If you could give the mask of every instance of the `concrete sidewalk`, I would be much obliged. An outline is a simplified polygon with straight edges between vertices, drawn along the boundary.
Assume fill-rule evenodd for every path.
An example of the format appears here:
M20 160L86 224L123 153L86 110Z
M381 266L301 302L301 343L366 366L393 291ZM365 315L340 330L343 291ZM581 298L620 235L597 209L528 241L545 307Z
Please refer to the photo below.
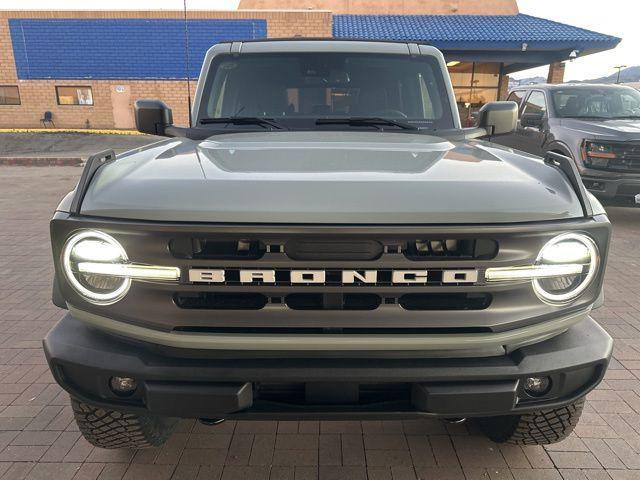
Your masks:
M0 133L0 165L16 165L29 166L58 165L71 166L81 164L88 156L103 150L112 149L117 153L119 153L161 140L162 137L143 135L98 134L84 133L53 133Z

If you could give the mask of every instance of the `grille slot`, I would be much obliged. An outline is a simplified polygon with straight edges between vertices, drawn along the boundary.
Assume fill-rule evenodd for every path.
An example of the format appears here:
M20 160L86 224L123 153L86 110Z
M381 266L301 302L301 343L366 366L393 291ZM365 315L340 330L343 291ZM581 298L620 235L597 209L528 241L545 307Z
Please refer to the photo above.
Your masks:
M482 238L478 239L472 238L462 238L460 239L419 239L407 243L404 253L406 257L411 260L435 260L444 258L451 259L490 259L495 257L498 251L498 244L495 240Z
M381 296L374 294L332 294L298 293L285 296L285 303L290 309L297 310L374 310L378 308L382 302Z
M406 310L410 310L414 311L419 310L482 310L488 308L492 300L491 294L483 293L440 293L436 294L428 293L414 293L401 296L398 303Z
M243 293L193 292L188 293L175 293L174 298L175 305L183 309L220 310L259 310L264 308L270 303L274 305L284 305L287 309L304 311L325 310L351 310L372 311L378 309L383 303L393 305L397 304L406 310L413 311L483 310L490 306L492 299L492 295L487 293L417 293L405 294L398 297L383 297L377 294L369 293L295 293L284 296L269 296L258 293Z
M222 293L203 292L199 293L182 293L174 295L174 302L179 308L186 309L232 310L259 310L265 307L268 302L268 298L264 295L255 293Z
M338 405L378 405L382 403L397 402L410 403L411 385L407 383L388 383L386 384L366 384L352 385L355 389L355 394L351 400L329 402ZM316 403L308 399L306 393L307 387L313 384L297 383L261 383L255 385L255 400L302 406ZM337 382L325 384L321 388L341 390L346 387Z
M179 238L170 241L169 246L171 252L176 258L197 259L222 259L231 260L235 259L250 260L256 260L261 258L266 251L266 246L261 242L257 240L241 239L215 240L204 238Z
M372 240L346 240L342 241L328 240L291 240L286 243L284 249L286 254L290 259L299 261L304 260L316 260L335 261L339 260L354 261L374 260L379 258L383 252L383 246L380 242Z

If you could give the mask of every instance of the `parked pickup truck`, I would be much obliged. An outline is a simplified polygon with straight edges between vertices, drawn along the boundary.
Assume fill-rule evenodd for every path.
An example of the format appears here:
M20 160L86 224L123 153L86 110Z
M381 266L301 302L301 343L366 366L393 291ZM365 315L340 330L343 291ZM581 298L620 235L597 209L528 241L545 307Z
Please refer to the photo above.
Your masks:
M107 448L156 446L167 438L176 418L196 418L209 425L227 419L474 418L493 441L526 444L546 444L566 438L580 417L585 395L602 380L612 352L612 339L589 315L602 301L602 287L611 226L599 202L585 190L572 159L552 153L542 160L483 140L514 131L518 106L512 102L489 103L479 112L479 127L462 129L443 56L437 49L419 44L321 40L219 43L207 52L197 88L190 127L173 126L171 110L160 100L139 100L135 106L138 129L167 139L120 155L105 151L89 158L76 189L61 201L50 224L55 274L53 303L69 311L43 341L54 378L69 392L79 430L91 444Z
M513 133L494 138L497 143L519 149L535 155L544 155L549 151L568 156L574 160L588 190L601 199L618 199L640 204L640 92L630 87L617 85L563 84L559 85L533 85L514 89L507 98L519 104L519 119L517 128Z

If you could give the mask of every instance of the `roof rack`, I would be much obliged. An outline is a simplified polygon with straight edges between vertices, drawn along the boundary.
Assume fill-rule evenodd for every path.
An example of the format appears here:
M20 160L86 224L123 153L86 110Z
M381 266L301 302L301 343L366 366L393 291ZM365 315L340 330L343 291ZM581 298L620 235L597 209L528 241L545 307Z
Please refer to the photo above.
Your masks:
M582 181L580 174L574 161L569 157L553 152L547 152L544 158L545 164L557 168L563 172L569 181L575 192L580 202L585 217L591 217L593 213L592 207L587 195L587 191Z
M74 196L72 200L70 210L72 214L79 215L81 210L81 206L88 188L97 170L103 165L111 162L115 160L116 156L115 152L111 149L109 150L104 150L89 157L86 162L80 179L76 187Z

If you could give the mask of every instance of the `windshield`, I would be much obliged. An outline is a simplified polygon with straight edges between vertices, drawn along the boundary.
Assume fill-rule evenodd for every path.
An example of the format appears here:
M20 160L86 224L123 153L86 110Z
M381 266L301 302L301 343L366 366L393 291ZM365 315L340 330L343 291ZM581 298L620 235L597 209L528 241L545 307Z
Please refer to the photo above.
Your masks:
M212 128L225 128L224 124L204 119L244 117L273 119L290 129L301 128L366 128L381 127L381 122L315 122L320 119L361 118L391 119L399 122L408 123L426 129L448 129L454 126L443 75L436 58L427 56L414 57L398 55L348 53L296 53L226 55L215 58L203 90L198 119L199 124ZM393 127L394 123L386 123L385 128Z
M579 87L554 90L552 96L553 104L557 116L567 118L629 118L640 117L640 92L631 88L621 87Z

